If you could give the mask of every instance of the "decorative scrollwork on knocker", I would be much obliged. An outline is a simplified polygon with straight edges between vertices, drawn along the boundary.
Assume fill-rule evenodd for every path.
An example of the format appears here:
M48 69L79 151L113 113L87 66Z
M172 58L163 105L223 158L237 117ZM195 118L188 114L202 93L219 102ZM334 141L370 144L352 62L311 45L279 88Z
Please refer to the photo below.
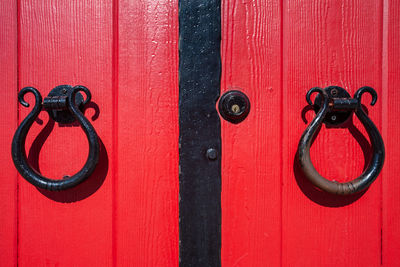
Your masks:
M365 86L359 89L352 98L344 89L337 86L331 86L324 89L317 87L310 89L306 96L307 102L312 106L311 96L314 92L319 94L315 99L314 104L319 109L316 116L308 126L301 137L298 147L299 162L302 170L306 178L313 184L320 189L333 194L349 195L366 189L378 176L384 164L385 152L384 144L381 135L376 127L362 108L361 101L363 93L369 93L372 97L371 105L373 106L377 100L377 93L373 88ZM354 112L365 128L368 133L372 149L372 156L367 166L362 174L352 181L341 183L329 180L320 175L314 167L310 158L310 146L318 130L323 123L334 125L340 124L346 121L351 115Z
M87 87L81 86L60 85L54 88L42 103L42 97L39 91L32 87L26 87L21 90L18 95L19 102L26 107L30 105L24 100L24 96L28 93L32 93L35 97L35 105L32 110L22 122L19 126L14 135L12 142L12 159L18 171L29 183L40 188L53 191L64 190L75 186L87 179L93 172L99 160L99 143L97 133L87 118L81 113L81 108L91 100L91 94ZM89 145L89 154L85 164L81 170L72 176L66 176L62 179L57 180L44 177L30 166L27 159L25 148L26 137L29 130L43 108L48 111L50 117L54 120L61 123L71 123L77 121L86 135ZM81 91L86 94L86 99L79 93Z

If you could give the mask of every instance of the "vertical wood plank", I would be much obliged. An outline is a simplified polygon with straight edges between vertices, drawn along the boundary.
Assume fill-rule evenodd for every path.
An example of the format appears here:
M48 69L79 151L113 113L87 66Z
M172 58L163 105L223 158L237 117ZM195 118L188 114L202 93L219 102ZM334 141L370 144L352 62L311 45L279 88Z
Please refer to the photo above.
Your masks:
M17 30L17 5L16 1L0 1L0 35L0 71L2 79L0 94L0 105L2 109L0 116L0 126L1 130L0 137L0 161L2 164L2 173L1 178L2 184L0 188L0 220L1 224L0 235L0 262L2 266L17 266L17 260L17 173L14 167L11 157L11 142L18 122L17 113Z
M112 92L112 6L111 0L93 1L47 1L33 0L20 2L20 43L20 87L33 86L39 89L44 98L52 88L59 84L84 85L92 91L92 101L85 113L95 128L101 140L100 162L93 175L86 181L74 189L60 192L51 192L39 190L20 178L19 261L20 266L110 266L112 262L112 209L111 165L112 151ZM46 176L56 179L77 172L84 164L88 151L88 144L82 129L74 126L64 127L49 120L46 112L42 112L28 135L26 148L28 157L32 165L39 169ZM29 109L21 108L20 118L25 117Z
M120 0L118 26L119 30L118 59L118 155L118 163L116 227L117 234L116 265L121 266L178 266L178 260L178 116L178 0L153 1L149 0L132 1Z
M251 110L249 115L242 123L235 125L222 119L222 266L280 266L281 238L281 141L281 96L281 8L280 1L257 0L259 1L222 1L222 73L221 94L228 90L235 89L242 91L249 97L251 104Z
M383 35L383 74L382 89L384 94L383 113L383 127L386 150L386 161L383 173L383 224L382 231L383 235L382 250L382 260L383 266L395 266L399 264L400 258L400 222L399 217L400 211L399 204L400 198L399 194L400 190L400 184L398 180L398 173L400 173L399 158L400 160L400 129L398 125L400 118L400 106L398 100L400 97L399 85L400 85L400 19L400 1L384 0Z
M315 116L312 110L307 112L305 98L307 90L315 86L325 87L329 85L336 85L346 88L352 95L360 86L369 85L376 89L380 100L374 107L370 106L366 96L363 103L369 111L370 116L380 130L381 126L381 62L382 6L380 1L344 1L284 1L283 10L283 65L284 69L283 84L283 128L283 153L284 159L283 166L283 252L282 265L288 266L380 266L381 228L381 176L377 179L365 194L351 197L344 197L329 195L314 189L305 179L296 163L295 154L300 137L306 126L301 117L303 111L308 122ZM356 178L361 172L370 152L368 136L355 117L353 122L343 128L328 129L323 126L311 149L311 158L317 170L324 176L341 182Z

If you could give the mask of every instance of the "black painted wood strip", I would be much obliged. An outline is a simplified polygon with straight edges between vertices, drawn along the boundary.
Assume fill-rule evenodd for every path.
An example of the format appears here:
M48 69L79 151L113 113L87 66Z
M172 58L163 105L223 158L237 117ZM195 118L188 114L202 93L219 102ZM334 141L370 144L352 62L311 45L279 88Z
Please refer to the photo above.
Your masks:
M180 267L194 266L203 267L221 266L220 251L221 247L221 137L220 120L216 110L216 102L220 93L220 82L221 66L220 51L221 29L220 0L180 0L179 5L179 125L180 133L179 142L180 146L179 159L179 188L180 192L179 215L179 236L180 242L179 251Z

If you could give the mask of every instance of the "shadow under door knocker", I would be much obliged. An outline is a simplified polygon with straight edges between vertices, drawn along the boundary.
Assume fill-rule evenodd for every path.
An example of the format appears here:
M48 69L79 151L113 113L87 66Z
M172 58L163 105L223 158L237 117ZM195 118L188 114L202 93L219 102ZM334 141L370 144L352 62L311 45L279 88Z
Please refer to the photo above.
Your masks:
M372 96L371 106L375 104L377 100L377 93L372 87L361 87L355 94L353 99L343 88L336 86L331 86L324 89L316 87L309 90L306 96L307 102L312 106L312 102L310 98L313 93L319 93L314 102L319 109L316 116L306 129L301 138L298 147L299 163L307 179L317 187L329 193L347 195L361 191L367 188L378 176L383 166L385 154L384 144L381 135L376 127L362 108L361 101L362 95L367 92ZM359 177L351 181L343 183L328 180L319 174L314 167L310 158L310 146L320 126L324 123L333 125L343 123L351 116L354 112L365 128L369 136L372 149L372 156L368 165Z
M67 189L77 185L89 177L93 172L99 160L99 143L97 133L87 118L82 113L80 109L91 100L91 93L85 86L77 86L61 85L54 88L42 103L42 97L38 90L32 87L26 87L21 90L18 95L18 100L23 106L28 107L29 105L24 99L25 94L29 92L35 96L35 106L25 119L22 122L15 133L12 142L12 158L15 165L20 174L30 183L40 188L53 191ZM46 178L33 169L29 164L27 160L25 148L25 142L28 131L41 111L43 106L48 112L50 117L54 120L61 123L71 123L77 120L87 137L89 145L89 154L86 162L82 169L71 177L65 175L64 179L57 180ZM85 92L86 96L85 101L79 91Z

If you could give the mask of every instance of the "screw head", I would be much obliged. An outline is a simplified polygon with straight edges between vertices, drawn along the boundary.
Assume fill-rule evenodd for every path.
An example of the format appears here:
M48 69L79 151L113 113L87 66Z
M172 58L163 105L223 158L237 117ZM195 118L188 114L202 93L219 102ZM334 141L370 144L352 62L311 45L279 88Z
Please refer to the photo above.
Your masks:
M331 95L335 97L336 96L338 95L338 90L335 88L330 91Z
M216 160L218 155L218 154L217 150L213 148L209 148L206 153L208 159L211 160Z

